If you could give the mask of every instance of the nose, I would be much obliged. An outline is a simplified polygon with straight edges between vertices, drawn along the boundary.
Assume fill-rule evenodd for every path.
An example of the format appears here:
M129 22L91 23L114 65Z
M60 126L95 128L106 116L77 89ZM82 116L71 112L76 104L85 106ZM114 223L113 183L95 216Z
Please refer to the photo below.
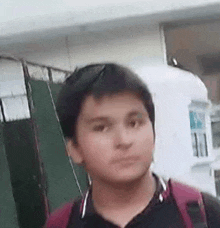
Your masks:
M116 149L127 150L133 145L134 136L133 138L131 134L125 127L120 127L116 130L115 135L115 145Z

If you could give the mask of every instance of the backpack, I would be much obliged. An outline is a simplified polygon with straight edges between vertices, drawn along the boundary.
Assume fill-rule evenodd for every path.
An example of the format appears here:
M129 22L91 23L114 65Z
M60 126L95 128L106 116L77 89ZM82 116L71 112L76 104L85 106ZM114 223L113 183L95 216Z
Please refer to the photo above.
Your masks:
M176 203L185 226L185 227L190 228L207 228L207 225L204 205L203 203L202 194L198 190L194 188L170 179L167 184L166 190L162 194L162 198L166 199L171 196L172 196ZM83 228L83 224L80 220L81 206L73 203L67 203L63 208L59 209L54 213L52 215L49 219L47 223L47 228L65 228L72 227L73 224L68 224L70 216L74 216L74 218L70 220L74 222L74 227ZM78 213L70 213L73 211L78 211Z
M181 216L184 223L185 227L190 228L206 228L208 227L206 219L205 209L204 207L202 195L200 191L194 188L170 179L168 182L166 190L162 193L162 197L165 199L169 197L170 196L172 196L176 203L177 207L179 210Z

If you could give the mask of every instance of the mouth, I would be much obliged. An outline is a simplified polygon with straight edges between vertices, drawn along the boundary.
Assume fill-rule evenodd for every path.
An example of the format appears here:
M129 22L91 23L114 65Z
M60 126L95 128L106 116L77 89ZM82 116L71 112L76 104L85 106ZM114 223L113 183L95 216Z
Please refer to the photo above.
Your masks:
M124 157L115 159L114 162L114 163L125 164L130 164L135 163L138 159L138 157L136 156L130 156L128 157Z

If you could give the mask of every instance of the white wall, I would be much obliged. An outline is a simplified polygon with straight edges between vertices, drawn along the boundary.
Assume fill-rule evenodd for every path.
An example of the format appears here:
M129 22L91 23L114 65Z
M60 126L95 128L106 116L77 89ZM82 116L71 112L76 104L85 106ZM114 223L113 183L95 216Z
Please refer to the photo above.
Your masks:
M19 43L11 45L7 48L7 52L13 55L22 57L30 61L46 65L48 65L68 70L73 70L76 66L99 61L113 61L134 66L143 66L147 64L164 63L164 52L159 29L159 26L152 27L148 28L147 26L142 26L140 27L126 27L120 29L94 33L92 32L77 34L73 34L66 37L57 37L53 39L37 40L33 42L25 43Z
M2 101L5 115L6 121L12 121L12 120L28 118L30 117L30 113L28 107L28 103L26 95L26 90L25 88L23 72L21 63L2 59L0 61L0 97ZM0 118L1 122L3 120L3 116L1 112Z
M107 39L103 42L90 45L75 46L71 47L70 52L72 57L71 60L72 64L83 64L91 62L102 61L114 61L124 64L131 64L135 62L138 64L141 60L144 64L148 64L147 60L148 61L153 57L158 57L163 63L163 51L161 43L160 36L159 28L155 28L154 30L149 30L143 31L138 34L133 34L133 37L129 37L112 41ZM147 62L143 62L144 59ZM70 44L71 46L71 39Z
M136 70L148 84L150 89L153 94L156 111L156 144L154 157L154 161L152 168L155 172L166 178L170 178L171 177L181 182L195 187L216 196L214 176L210 174L211 169L210 162L214 160L214 156L210 155L210 157L204 158L195 158L193 155L189 114L189 104L194 101L208 102L208 92L205 86L198 77L187 72L164 65L158 65L155 67L144 67ZM209 137L211 134L211 130L209 125L207 122L207 140L209 153L212 153L212 143Z
M189 116L189 107L188 107L192 100L198 100L207 102L207 90L199 78L191 74L191 73L163 65L159 65L156 67L145 67L137 71L148 84L150 89L154 95L154 99L156 110L156 138L155 161L154 169L159 173L166 176L171 176L178 177L186 173L190 172L192 166L195 162L193 158L193 154L191 138L191 134Z
M18 80L23 80L23 73L22 66L20 62L9 61L4 59L0 59L0 72L1 70L0 77L0 82L4 82ZM0 92L0 96L4 96L4 90L1 89ZM20 89L19 90L20 92Z
M214 196L216 196L215 182L214 175L211 175L210 165L204 165L204 166L198 167L196 167L189 172L190 173L185 173L184 175L177 177L177 180L181 181L183 183L196 187L196 188L202 190L200 191L206 192L213 195Z

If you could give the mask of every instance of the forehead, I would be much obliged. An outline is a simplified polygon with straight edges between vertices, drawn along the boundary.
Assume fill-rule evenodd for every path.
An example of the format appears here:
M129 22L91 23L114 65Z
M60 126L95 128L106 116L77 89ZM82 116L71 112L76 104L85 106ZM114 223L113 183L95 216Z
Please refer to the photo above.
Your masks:
M106 95L99 99L96 99L93 95L89 95L85 100L83 103L81 110L80 117L85 118L86 118L105 115L103 116L113 116L115 117L125 115L132 111L147 112L144 106L144 104L142 100L135 94L128 92L122 92L117 94L111 95Z

